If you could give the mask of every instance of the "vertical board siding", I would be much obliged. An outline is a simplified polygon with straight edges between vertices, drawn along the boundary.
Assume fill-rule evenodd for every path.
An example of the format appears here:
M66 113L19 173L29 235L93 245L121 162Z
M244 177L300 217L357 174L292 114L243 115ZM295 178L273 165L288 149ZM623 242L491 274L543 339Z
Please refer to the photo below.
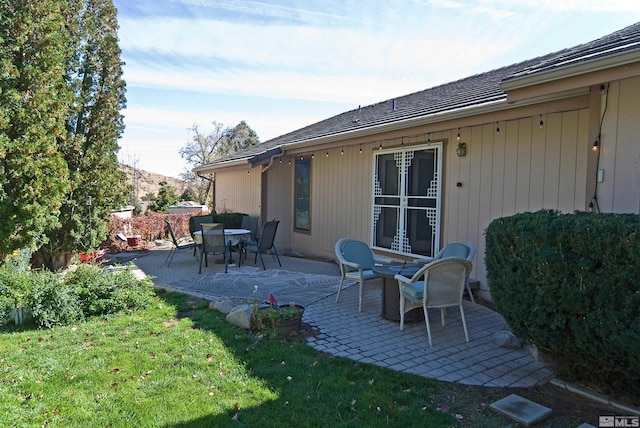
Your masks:
M361 154L359 146L340 147L329 150L329 157L326 156L326 151L318 152L312 160L312 220L311 233L294 233L291 247L300 252L333 259L334 243L341 237L354 237L370 243L370 222L372 174L372 145L363 145Z
M471 172L471 161L470 148L468 143L470 135L469 128L460 129L461 138L459 140L467 145L467 151L465 156L460 158L453 154L458 160L458 181L462 185L458 188L455 182L448 185L456 190L457 194L458 213L456 234L454 239L448 240L466 240L469 233L469 225L467 220L469 216L469 210L471 182L470 176ZM455 142L451 144L454 154L457 147L457 140L451 139ZM457 139L457 131L456 136Z
M578 132L576 144L576 166L575 170L576 176L576 181L574 199L574 206L576 210L586 210L585 197L589 197L592 195L587 195L587 184L592 178L588 177L588 170L589 156L592 155L591 147L591 143L589 139L589 129L590 125L589 120L590 113L589 110L580 110L578 118Z
M515 212L523 212L529 209L532 163L532 118L526 118L518 121L519 122L517 139L518 143L517 158L515 161L516 171L516 195Z
M443 244L462 239L470 240L477 245L478 252L471 277L481 281L481 289L486 290L486 269L483 262L485 247L484 231L493 219L527 211L536 211L544 208L570 212L584 209L586 185L586 165L589 150L585 141L588 135L588 109L584 110L550 114L543 117L544 124L541 129L539 115L500 123L500 134L496 133L496 123L464 129L468 163L463 167L467 169L468 194L464 197L454 191L456 183L462 175L462 163L450 162L446 164L447 188L445 193L444 208L447 213L456 212L459 225L447 224ZM455 155L453 144L448 153Z
M476 126L470 129L470 137L467 143L467 148L470 160L469 175L470 173L469 184L468 216L467 223L468 234L464 239L474 242L478 247L478 255L475 260L481 260L484 253L479 246L483 239L480 239L484 231L480 227L480 202L481 198L480 191L480 182L479 177L481 173L482 167L481 159L482 155L480 142L482 138L482 127Z
M553 114L548 116L548 129L545 149L545 156L544 160L545 170L543 184L543 201L542 208L549 209L558 209L558 198L560 171L560 153L562 133L562 114Z
M269 185L266 192L266 209L266 217L261 219L261 223L275 219L280 221L276 235L275 243L276 247L280 252L286 248L290 248L293 224L293 159L285 157L274 162L263 174L267 174L267 178Z
M490 218L502 217L504 209L503 205L505 194L505 170L506 166L505 159L506 129L508 124L504 122L500 122L500 132L496 132L497 128L492 133L493 140L492 149L491 167L490 198L491 203ZM487 138L487 142L491 144L490 138Z
M519 144L506 144L504 151L504 167L503 190L503 204L502 215L507 216L515 214L516 210L516 206L518 179L518 156ZM508 121L505 127L506 141L518 141L520 121Z
M484 231L493 218L546 208L570 212L584 209L586 185L586 166L590 151L589 134L589 109L543 115L544 127L539 127L540 115L499 122L500 134L496 134L496 122L460 128L461 140L467 144L467 154L463 158L456 155L458 128L431 134L432 141L443 141L443 192L442 245L458 240L470 240L476 244L478 251L471 276L481 281L481 289L487 290L484 260L485 242ZM266 192L268 219L276 218L281 221L276 242L280 250L290 248L307 255L334 259L334 244L339 238L350 236L370 243L373 166L373 152L378 149L379 141L362 144L362 154L359 145L329 148L329 157L325 156L326 150L317 151L311 163L311 233L296 232L293 228L293 200L294 158L290 156L274 164L267 170L269 186ZM217 172L218 196L225 199L228 209L259 207L260 183L255 179L259 174L245 172ZM631 92L626 98L616 95L621 116L629 122L634 119L630 112L634 97L640 96ZM627 160L630 171L620 176L619 180L638 179L638 152L635 158ZM606 139L606 150L616 149ZM421 143L404 139L404 145ZM632 142L637 150L637 138ZM242 194L253 187L246 196ZM637 196L633 203L638 206ZM598 191L604 193L604 186Z
M640 78L623 80L616 85L620 89L616 91L617 101L610 96L609 104L615 104L616 117L604 118L611 121L618 131L616 135L615 154L615 172L609 170L609 177L605 174L605 181L614 181L609 185L613 187L612 205L607 208L614 212L640 214L640 129L637 125L638 121L638 101L640 97ZM603 144L608 144L607 140L603 138Z
M604 170L604 182L597 183L596 194L599 208L603 212L612 212L614 206L613 202L615 193L615 176L613 173L616 169L616 160L618 133L617 123L620 112L618 111L620 94L620 85L617 83L609 85L607 92L607 101L602 100L600 116L605 116L602 125L599 152L599 163L598 168Z
M576 176L578 125L579 127L578 112L568 112L563 115L560 154L560 162L558 198L558 209L563 212L569 212L573 211L575 207Z
M260 200L261 193L260 168L254 168L250 170L246 169L220 172L216 173L215 186L216 211L219 213L226 211L230 211L239 212L251 215L260 215Z
M538 207L542 208L543 204L544 185L545 175L545 162L546 138L550 128L548 125L552 115L547 115L545 125L542 129L531 125L530 131L531 135L531 162L530 160L531 170L529 180L529 203L526 211L533 211L532 207Z

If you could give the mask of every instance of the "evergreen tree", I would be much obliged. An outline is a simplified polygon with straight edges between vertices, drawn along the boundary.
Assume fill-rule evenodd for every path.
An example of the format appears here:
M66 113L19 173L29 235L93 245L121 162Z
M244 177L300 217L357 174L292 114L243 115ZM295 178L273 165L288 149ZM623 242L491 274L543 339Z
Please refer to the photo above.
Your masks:
M150 203L148 207L148 211L163 212L167 213L169 205L174 205L178 202L178 198L176 194L176 190L173 186L167 185L169 184L165 181L160 182L160 188L158 191L158 195L154 202Z
M19 248L35 248L43 243L43 232L56 224L63 196L68 191L67 168L58 147L67 139L64 123L69 96L64 80L66 32L62 11L64 3L57 0L1 0L0 5L0 219L0 255L10 253Z
M106 221L112 209L127 202L126 176L118 168L117 152L119 148L117 141L124 130L123 117L119 111L125 107L125 84L122 78L122 66L117 36L117 12L111 0L67 0L66 31L70 34L66 49L66 82L73 99L67 106L65 131L67 135L58 147L68 166L68 181L71 187L62 204L58 226L47 231L48 243L39 249L37 262L53 270L66 267L73 253L79 249L92 249L107 236ZM87 206L91 196L91 207Z

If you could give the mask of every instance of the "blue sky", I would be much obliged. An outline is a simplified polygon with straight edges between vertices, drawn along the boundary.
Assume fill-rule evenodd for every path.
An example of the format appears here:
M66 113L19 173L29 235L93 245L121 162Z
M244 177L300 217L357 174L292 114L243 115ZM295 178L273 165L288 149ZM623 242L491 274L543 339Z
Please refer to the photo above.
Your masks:
M418 91L590 41L640 21L640 3L636 0L470 0L293 0L271 1L233 0L114 0L120 25L119 36L127 90L127 107L124 111L126 128L121 141L120 161L148 171L177 177L186 167L178 151L191 139L189 129L196 123L202 132L210 132L213 120L232 127L244 120L265 141L348 110Z

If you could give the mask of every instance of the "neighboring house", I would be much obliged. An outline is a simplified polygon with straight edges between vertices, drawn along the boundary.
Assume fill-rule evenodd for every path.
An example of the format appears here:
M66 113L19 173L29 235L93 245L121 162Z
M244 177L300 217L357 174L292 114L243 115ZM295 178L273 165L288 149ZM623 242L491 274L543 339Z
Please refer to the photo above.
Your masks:
M117 218L122 219L128 219L133 217L133 213L135 209L135 206L129 205L127 206L123 206L118 208L118 209L111 211L110 215Z
M193 201L181 201L176 205L170 205L168 208L168 214L187 214L196 215L207 214L209 211L207 205L203 205Z
M493 219L521 212L553 209L568 212L588 210L640 214L640 22L596 41L440 86L366 106L327 119L194 169L197 174L215 173L216 208L260 216L263 221L275 218L281 221L276 244L280 248L291 248L307 255L334 258L334 244L340 237L354 237L365 241L382 254L404 259L433 254L446 243L458 240L470 240L478 246L472 277L479 280L483 297L488 297L484 259L484 231Z

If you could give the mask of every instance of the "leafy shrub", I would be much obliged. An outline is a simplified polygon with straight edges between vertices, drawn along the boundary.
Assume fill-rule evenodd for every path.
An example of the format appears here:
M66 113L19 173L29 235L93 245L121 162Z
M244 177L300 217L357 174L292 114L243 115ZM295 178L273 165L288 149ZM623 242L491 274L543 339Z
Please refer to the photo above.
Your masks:
M10 298L4 294L0 294L0 325L4 324L8 321L10 314L11 310L14 306Z
M69 271L64 275L47 271L32 272L19 270L13 264L7 264L0 269L0 325L6 323L11 308L24 306L30 308L35 322L42 326L50 328L57 325L63 325L83 320L92 316L106 316L125 310L134 310L146 307L153 303L154 296L153 285L150 279L137 279L129 269L107 274L100 265L82 264L74 271Z
M32 314L35 321L40 325L49 328L59 325L67 325L84 319L85 317L79 302L78 296L74 289L64 282L59 274L48 272L41 272L36 274L32 274L31 278L35 286L35 290L33 296Z
M30 269L31 265L31 259L33 252L30 248L24 248L23 249L17 250L11 255L7 261L16 267L20 271L25 271Z
M579 213L563 215L552 211L539 211L494 220L486 230L486 254L487 278L494 303L516 334L551 355L561 373L572 379L598 383L603 387L626 393L640 394L640 360L640 217L636 215Z
M23 270L21 266L13 263L5 263L0 269L0 295L4 296L4 300L13 307L24 307L29 305L31 301L32 289L32 284L27 273Z
M75 271L69 272L65 278L65 283L77 293L79 303L85 316L101 316L115 313L125 309L133 309L145 307L152 301L153 291L153 285L149 279L141 280L137 279L131 272L127 270L113 274L105 274L101 268L90 264L79 265Z

